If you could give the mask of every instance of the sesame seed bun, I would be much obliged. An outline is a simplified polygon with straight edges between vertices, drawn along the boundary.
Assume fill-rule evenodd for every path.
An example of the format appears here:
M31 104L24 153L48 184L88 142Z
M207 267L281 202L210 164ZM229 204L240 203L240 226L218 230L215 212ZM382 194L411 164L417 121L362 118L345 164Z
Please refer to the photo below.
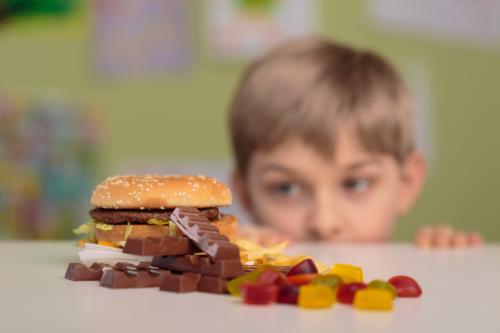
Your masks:
M142 238L153 237L157 238L169 235L169 226L161 226L142 224L131 224L131 232L128 238ZM126 225L113 225L112 230L106 230L96 229L96 241L103 241L113 243L119 243L125 240L126 231L128 226ZM232 215L222 215L221 219L210 223L212 225L218 228L220 233L227 236L230 240L236 237L238 233L238 225L236 217ZM181 231L177 228L177 235L182 235Z
M204 176L171 176L148 175L144 176L114 176L107 179L97 186L91 197L91 204L95 207L114 209L169 209L177 207L194 207L201 208L227 206L231 204L232 198L230 190L222 183L212 178Z

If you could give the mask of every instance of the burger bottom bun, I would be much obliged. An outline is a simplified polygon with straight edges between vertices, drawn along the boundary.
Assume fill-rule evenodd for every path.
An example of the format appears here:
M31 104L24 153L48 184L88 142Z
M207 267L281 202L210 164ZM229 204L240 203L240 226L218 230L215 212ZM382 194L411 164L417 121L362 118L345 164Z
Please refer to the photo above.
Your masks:
M152 225L146 224L131 224L131 232L128 238L142 238L153 237L157 238L169 235L169 227L167 226ZM126 240L125 237L128 225L114 225L112 230L106 230L96 229L96 240L99 242L119 243ZM210 222L210 224L218 228L220 233L227 236L230 240L236 238L238 231L238 226L236 217L232 215L226 215L222 214L220 220ZM181 231L177 228L176 235L182 235Z

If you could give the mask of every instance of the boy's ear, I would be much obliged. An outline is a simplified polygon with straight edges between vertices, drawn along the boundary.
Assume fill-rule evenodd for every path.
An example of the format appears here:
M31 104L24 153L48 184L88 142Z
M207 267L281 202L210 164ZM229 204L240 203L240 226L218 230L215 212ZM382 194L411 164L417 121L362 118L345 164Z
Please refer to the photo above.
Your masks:
M252 211L252 207L245 180L242 174L239 169L235 168L232 174L232 186L241 206L249 213L253 212Z
M413 152L406 160L402 168L402 185L399 202L399 215L405 214L410 210L419 196L425 182L427 171L426 163L421 153L417 152Z

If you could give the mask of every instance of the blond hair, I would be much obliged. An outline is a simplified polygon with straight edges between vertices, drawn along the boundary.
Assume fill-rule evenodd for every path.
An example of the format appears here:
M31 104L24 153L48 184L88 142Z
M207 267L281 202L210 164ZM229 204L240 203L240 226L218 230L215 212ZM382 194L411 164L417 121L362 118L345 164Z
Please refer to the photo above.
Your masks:
M298 138L311 145L326 157L331 157L334 152L337 134L341 126L352 124L358 139L367 151L390 154L401 164L414 148L414 134L410 96L404 82L394 68L385 60L375 53L368 51L361 51L336 43L318 38L310 37L289 42L276 49L253 63L246 69L238 87L230 108L230 130L235 158L239 170L245 173L251 157L257 150L270 150L289 138Z

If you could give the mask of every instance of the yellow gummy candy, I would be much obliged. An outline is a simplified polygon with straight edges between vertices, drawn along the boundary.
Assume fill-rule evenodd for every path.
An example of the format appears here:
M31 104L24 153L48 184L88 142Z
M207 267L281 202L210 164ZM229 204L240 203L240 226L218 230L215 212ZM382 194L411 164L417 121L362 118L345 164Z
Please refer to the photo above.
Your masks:
M353 304L355 308L365 310L392 310L393 306L393 299L392 294L387 290L383 289L369 288L365 288L367 289L358 290L355 294L354 300Z
M300 287L299 291L298 302L298 306L305 308L326 308L331 307L335 303L336 299L335 293L333 289L328 286L324 285L305 285Z
M347 264L336 264L333 268L330 273L331 274L340 275L338 276L342 277L344 283L361 282L363 282L363 270L359 267Z

